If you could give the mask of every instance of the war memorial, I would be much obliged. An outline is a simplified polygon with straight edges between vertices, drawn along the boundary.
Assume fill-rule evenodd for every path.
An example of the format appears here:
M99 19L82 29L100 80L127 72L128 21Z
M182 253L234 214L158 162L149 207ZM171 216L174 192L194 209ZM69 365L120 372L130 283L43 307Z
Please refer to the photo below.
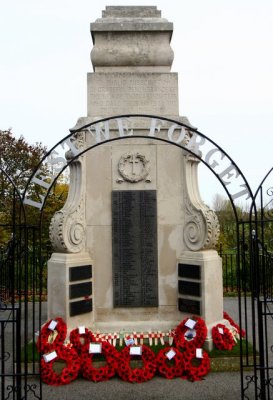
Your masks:
M237 344L242 398L269 399L272 390L268 333L271 315L273 258L265 242L265 223L270 221L271 200L263 203L264 184L269 172L254 196L241 170L223 149L202 133L179 110L178 74L171 71L174 55L171 45L173 26L155 6L107 6L100 17L90 24L92 41L91 60L93 71L87 73L87 116L81 116L68 134L47 153L29 179L22 197L16 189L25 218L29 209L42 214L50 192L64 170L69 170L70 178L68 195L63 207L54 214L49 229L52 252L46 263L47 277L46 319L41 311L45 305L33 295L31 305L25 293L1 309L5 314L10 309L10 315L1 325L3 339L12 332L13 372L7 373L3 363L1 371L1 388L4 398L26 399L28 394L42 399L42 385L63 386L79 377L94 382L106 381L115 376L131 383L143 383L152 379L156 374L168 379L181 378L190 381L204 380L210 370L210 355L212 350L231 351ZM204 163L225 189L233 209L236 223L236 278L238 305L236 309L239 325L224 311L222 258L216 250L220 229L216 213L203 202L198 183L198 170L200 163ZM28 227L26 221L20 226L18 235L15 215L14 222L12 265L19 264L25 286L45 267L30 249L35 248L42 253L41 244L29 233L35 231L34 226ZM35 364L25 351L23 361L19 350L23 341L27 347L32 342L40 354L40 362ZM248 218L240 221L235 204L238 199L249 200ZM33 378L40 379L40 392L29 382ZM96 364L94 360L98 354L104 357L105 364ZM41 216L37 236L41 235L43 221ZM65 363L65 367L54 370L59 361ZM11 332L6 328L9 322L14 323ZM5 385L10 376L13 380L12 386ZM133 358L140 363L131 364Z

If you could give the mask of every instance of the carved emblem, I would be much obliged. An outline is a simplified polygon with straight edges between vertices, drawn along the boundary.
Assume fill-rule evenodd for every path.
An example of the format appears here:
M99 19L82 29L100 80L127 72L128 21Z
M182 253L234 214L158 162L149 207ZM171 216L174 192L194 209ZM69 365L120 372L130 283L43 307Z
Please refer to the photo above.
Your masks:
M143 180L147 182L152 182L148 177L150 169L149 162L143 154L129 152L122 155L119 162L118 166L118 170L123 179L120 178L116 181L121 184L124 180L129 182L136 183Z

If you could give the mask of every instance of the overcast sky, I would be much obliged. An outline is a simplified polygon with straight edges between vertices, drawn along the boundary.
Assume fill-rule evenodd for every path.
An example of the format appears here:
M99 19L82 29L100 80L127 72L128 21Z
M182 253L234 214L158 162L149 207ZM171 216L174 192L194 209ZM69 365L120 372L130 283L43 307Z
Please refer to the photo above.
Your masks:
M92 46L89 24L101 16L101 11L107 5L156 5L162 12L162 16L175 24L172 45L175 55L172 71L179 73L180 104L180 114L187 116L192 124L222 147L239 166L254 190L264 175L273 165L273 0L224 0L136 1L66 0L0 0L0 130L11 128L17 136L22 135L31 143L40 141L49 148L65 136L80 116L86 116L86 73L92 71L90 53ZM201 174L201 191L206 190L207 183Z

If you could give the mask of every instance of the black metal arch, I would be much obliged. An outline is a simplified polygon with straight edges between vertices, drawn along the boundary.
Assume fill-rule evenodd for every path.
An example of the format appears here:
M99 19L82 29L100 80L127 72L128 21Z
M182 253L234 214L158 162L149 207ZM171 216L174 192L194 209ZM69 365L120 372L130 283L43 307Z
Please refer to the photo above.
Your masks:
M253 195L250 187L244 175L238 166L228 154L219 145L204 134L200 132L196 129L186 124L173 119L154 115L144 114L121 114L123 115L118 115L100 119L75 129L71 129L69 134L52 147L44 156L33 172L29 179L23 194L23 202L26 196L28 188L33 178L43 163L57 147L61 145L68 139L73 137L74 135L83 131L102 122L125 118L144 118L155 119L172 123L185 128L192 133L194 133L203 138L216 148L222 154L226 157L239 173L248 191L252 203L255 204ZM45 200L41 209L41 215L45 204L50 191L60 176L68 166L79 157L90 150L107 143L133 138L139 138L164 142L175 146L191 154L204 164L216 177L225 191L231 203L236 221L238 223L238 216L235 203L232 197L232 195L212 167L199 155L192 151L183 144L179 144L163 138L147 136L148 135L135 135L123 137L111 138L92 145L86 148L75 156L73 156L54 178L51 183L45 196Z

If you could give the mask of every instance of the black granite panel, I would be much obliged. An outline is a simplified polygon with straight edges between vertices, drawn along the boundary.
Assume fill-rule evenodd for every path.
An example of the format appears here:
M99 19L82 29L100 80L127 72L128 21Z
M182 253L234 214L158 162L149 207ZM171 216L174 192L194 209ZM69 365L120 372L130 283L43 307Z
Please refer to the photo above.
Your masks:
M157 214L156 191L133 190L135 191L112 191L112 235L113 269L114 307L151 307L158 306L158 277L157 244Z
M88 279L92 278L92 265L85 265L83 266L70 267L69 270L69 277L70 281L75 281Z
M179 277L195 279L201 279L201 270L200 265L183 264L179 263L178 266L178 275Z
M86 282L84 283L74 284L70 285L69 289L70 293L70 299L72 299L80 297L88 296L92 294L92 283L90 282Z
M92 311L92 299L86 299L88 300L84 300L72 302L70 304L70 314L71 318L73 316L84 314Z
M179 298L178 301L179 301L178 304L179 311L191 314L197 315L201 315L201 302L196 300L185 299Z
M179 283L179 293L193 296L201 296L201 285L199 282L195 282L185 281L180 280Z

